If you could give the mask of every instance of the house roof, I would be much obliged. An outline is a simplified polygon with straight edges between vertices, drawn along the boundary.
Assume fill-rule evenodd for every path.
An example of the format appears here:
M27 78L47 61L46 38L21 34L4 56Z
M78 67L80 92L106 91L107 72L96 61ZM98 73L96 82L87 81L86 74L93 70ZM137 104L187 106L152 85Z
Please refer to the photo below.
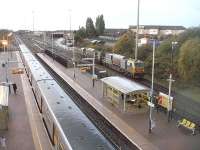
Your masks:
M137 91L149 91L149 88L146 87L140 84L130 80L123 77L115 76L110 76L112 77L108 77L101 79L102 82L110 86L123 93L126 94Z

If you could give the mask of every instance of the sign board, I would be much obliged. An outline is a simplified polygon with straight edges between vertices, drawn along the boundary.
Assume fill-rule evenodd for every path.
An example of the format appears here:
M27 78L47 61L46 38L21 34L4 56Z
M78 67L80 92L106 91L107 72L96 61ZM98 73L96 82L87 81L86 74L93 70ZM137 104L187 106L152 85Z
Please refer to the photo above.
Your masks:
M12 74L23 74L24 73L24 69L22 68L14 68L16 69L12 69Z
M173 109L172 108L173 97L170 97L170 102L169 100L169 96L168 95L161 92L159 92L158 105L159 105L165 108L169 111Z

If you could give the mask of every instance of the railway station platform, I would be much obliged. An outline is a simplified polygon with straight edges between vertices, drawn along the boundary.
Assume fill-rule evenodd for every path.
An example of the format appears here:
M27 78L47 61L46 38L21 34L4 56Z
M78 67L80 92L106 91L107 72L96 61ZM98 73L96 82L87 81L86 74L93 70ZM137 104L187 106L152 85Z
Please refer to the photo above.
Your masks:
M200 136L199 132L194 136L191 135L190 131L181 128L177 128L177 120L172 120L168 123L166 114L162 112L153 111L153 119L155 123L155 127L152 129L152 133L149 135L148 128L148 119L149 115L148 112L146 113L133 114L121 111L117 109L103 98L103 94L102 81L99 80L95 81L95 85L93 88L92 82L92 78L91 74L87 73L81 73L80 69L76 68L75 71L76 78L74 80L73 72L74 72L73 68L66 68L57 62L52 60L53 59L44 54L38 54L38 56L60 76L88 102L92 106L98 111L117 128L130 140L137 145L142 149L147 150L154 150L158 149L165 150L186 150L190 149L195 150L199 150L200 144L199 142Z
M11 90L8 99L9 118L8 119L8 130L0 130L0 138L5 140L5 144L0 143L0 150L37 150L46 149L51 150L51 145L48 139L48 135L47 135L45 130L38 110L36 106L33 93L27 78L26 74L13 74L13 70L17 68L23 68L20 56L18 51L14 52L11 53L13 54L1 52L0 55L0 83L4 83L6 80L6 75L8 81L11 85L10 88ZM12 83L16 83L17 87L17 91L15 95L13 90ZM7 65L4 61L8 61Z

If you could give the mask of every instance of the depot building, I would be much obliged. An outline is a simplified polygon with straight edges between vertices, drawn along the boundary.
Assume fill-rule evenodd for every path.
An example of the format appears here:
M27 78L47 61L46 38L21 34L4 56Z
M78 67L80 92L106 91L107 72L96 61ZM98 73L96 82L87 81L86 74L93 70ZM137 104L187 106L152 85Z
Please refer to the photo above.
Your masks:
M130 80L123 77L115 76L110 76L112 77L108 77L101 79L101 80L103 84L103 97L114 106L125 112L130 112L139 113L146 112L148 111L148 107L147 103L149 95L150 89L140 84Z

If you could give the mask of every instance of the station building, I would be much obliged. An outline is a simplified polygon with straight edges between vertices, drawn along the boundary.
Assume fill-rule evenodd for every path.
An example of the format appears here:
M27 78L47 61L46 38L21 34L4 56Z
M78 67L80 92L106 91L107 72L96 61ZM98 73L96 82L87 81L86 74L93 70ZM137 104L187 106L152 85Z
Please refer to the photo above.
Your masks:
M103 97L107 100L114 106L125 112L142 113L146 112L148 111L148 107L147 103L149 95L150 89L133 81L127 79L123 77L115 76L110 76L112 77L107 77L100 80L103 82Z

